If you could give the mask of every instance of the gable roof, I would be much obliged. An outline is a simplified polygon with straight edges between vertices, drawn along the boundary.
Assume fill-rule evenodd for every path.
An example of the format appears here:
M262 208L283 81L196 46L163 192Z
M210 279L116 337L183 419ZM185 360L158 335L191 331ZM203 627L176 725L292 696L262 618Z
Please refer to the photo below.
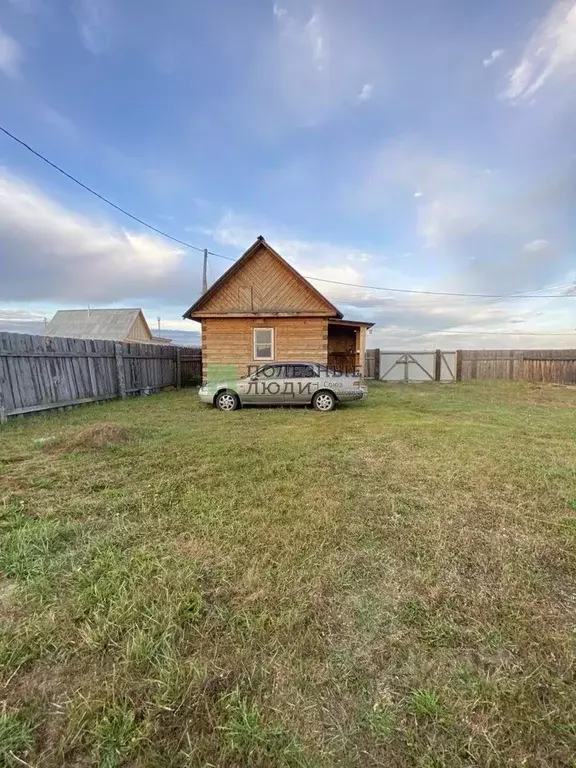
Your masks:
M47 325L45 335L88 339L120 341L129 337L133 325L140 316L151 336L151 332L140 308L130 308L128 309L93 309L71 310L59 310Z
M340 318L344 317L335 305L334 305L279 254L265 241L264 237L260 235L256 240L232 266L202 294L196 302L184 313L183 317L191 319L193 314L200 311L205 304L221 289L231 277L239 272L247 261L261 248L264 248L277 260L318 299L326 305L326 307L332 311L334 317Z

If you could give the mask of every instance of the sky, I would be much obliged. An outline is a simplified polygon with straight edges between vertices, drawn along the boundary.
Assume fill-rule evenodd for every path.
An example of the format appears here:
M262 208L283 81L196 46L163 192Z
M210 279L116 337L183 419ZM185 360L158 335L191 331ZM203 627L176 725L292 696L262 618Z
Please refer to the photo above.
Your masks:
M184 241L235 259L261 234L305 276L352 284L313 283L350 318L375 322L368 346L392 349L575 347L576 325L576 0L409 0L403 4L386 0L212 0L0 0L0 124L71 174L138 217ZM142 306L151 326L178 341L196 342L199 326L181 317L201 292L201 254L151 232L83 190L0 133L0 329L36 333L58 308ZM213 282L231 263L210 255L208 277ZM444 296L379 289L476 294L480 296Z

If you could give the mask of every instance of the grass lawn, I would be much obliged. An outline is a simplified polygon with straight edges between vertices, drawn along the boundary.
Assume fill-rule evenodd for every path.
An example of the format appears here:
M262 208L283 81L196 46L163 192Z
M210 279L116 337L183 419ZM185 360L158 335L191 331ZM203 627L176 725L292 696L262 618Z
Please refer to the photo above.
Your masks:
M0 433L0 766L144 766L152 768L195 766L422 766L573 766L576 752L576 389L511 382L475 382L453 385L371 386L368 401L325 414L299 409L254 409L224 414L200 405L193 389L10 422ZM103 424L87 436L82 429Z

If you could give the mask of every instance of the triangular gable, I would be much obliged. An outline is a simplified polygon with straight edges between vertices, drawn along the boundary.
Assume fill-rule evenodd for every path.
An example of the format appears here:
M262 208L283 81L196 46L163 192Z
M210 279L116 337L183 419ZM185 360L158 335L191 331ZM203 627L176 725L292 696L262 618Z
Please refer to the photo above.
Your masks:
M223 315L235 313L245 314L260 313L314 314L342 318L340 311L286 261L260 235L255 242L184 314L185 318L208 315Z
M135 317L128 330L125 337L128 338L138 339L142 338L142 333L147 338L152 338L153 335L142 311L143 310L139 310L138 315Z

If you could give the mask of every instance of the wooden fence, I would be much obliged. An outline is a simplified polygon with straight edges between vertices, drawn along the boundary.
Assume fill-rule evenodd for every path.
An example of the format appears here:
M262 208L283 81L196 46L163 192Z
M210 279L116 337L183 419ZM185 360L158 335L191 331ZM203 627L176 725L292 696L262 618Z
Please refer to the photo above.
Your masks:
M109 341L39 336L0 332L0 422L6 421L8 416L71 406L154 391L167 387L195 383L201 379L202 363L200 349L156 344L124 343Z
M576 349L567 350L507 350L489 351L485 350L475 351L463 350L459 352L461 356L461 379L500 379L525 380L537 382L576 384Z
M505 379L555 383L576 384L576 349L559 350L457 350L456 355L455 380L486 379ZM365 369L367 378L380 378L381 350L369 348L366 352Z

